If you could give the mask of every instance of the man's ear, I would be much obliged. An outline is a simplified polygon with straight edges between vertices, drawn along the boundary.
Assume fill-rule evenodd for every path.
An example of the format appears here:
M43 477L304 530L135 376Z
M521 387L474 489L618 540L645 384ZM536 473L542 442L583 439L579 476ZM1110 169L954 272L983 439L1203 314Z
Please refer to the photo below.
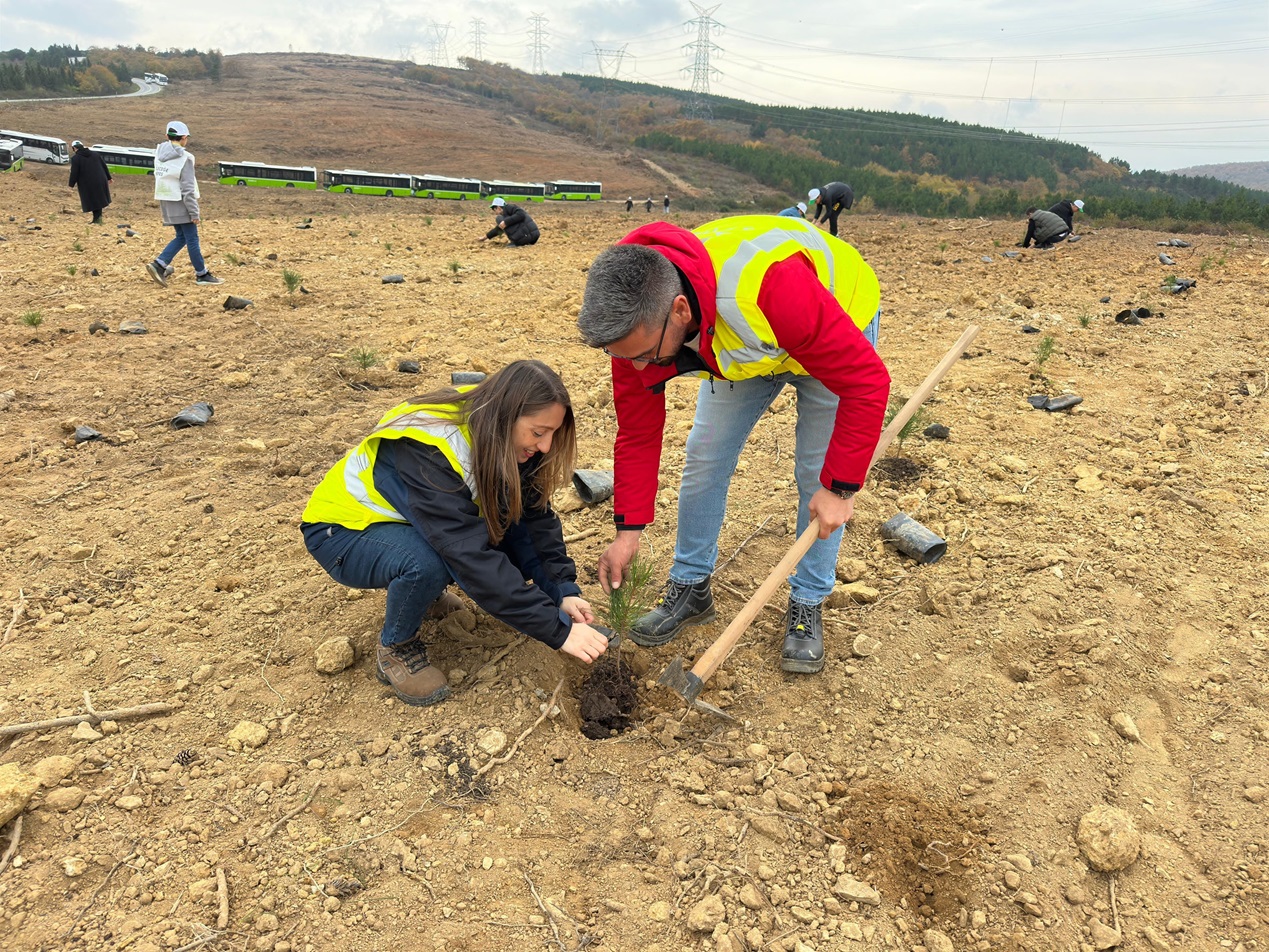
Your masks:
M671 315L674 322L680 326L686 327L692 323L693 316L690 304L685 295L680 294L673 300L671 311Z

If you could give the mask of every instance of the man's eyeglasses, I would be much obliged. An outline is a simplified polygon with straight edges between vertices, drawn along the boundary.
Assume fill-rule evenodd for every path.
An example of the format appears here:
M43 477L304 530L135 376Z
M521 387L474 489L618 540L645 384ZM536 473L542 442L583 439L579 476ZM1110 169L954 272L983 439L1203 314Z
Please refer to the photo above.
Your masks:
M629 357L612 353L608 347L601 348L604 354L614 359L645 363L657 366L668 366L674 363L675 357L672 355L668 357L663 357L659 354L673 309L673 307L664 320L662 330L655 347L638 356Z

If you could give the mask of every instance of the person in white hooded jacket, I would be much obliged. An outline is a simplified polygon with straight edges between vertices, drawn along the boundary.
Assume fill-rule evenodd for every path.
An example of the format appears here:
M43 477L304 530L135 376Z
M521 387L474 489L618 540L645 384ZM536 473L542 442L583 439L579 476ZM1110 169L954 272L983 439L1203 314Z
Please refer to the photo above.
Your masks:
M224 283L208 269L202 256L199 242L198 225L200 218L199 198L200 194L195 174L195 156L184 149L189 137L188 127L181 121L172 121L167 124L167 140L156 145L154 174L155 198L160 204L163 224L175 228L175 236L158 256L146 265L147 272L159 285L166 286L168 277L173 273L172 261L182 248L186 248L195 271L196 283L202 285L216 285Z

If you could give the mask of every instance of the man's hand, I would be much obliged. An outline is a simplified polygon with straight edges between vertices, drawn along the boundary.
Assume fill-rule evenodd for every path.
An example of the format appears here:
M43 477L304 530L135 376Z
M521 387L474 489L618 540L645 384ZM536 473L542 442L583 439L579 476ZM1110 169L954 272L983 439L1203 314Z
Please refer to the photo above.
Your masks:
M853 515L855 506L854 498L843 499L822 486L812 497L808 507L811 516L818 517L820 524L819 539L826 539L838 528L850 520Z
M594 661L606 651L608 644L608 639L601 633L587 624L574 624L564 644L559 650L589 664Z
M619 588L623 581L626 568L639 550L641 531L618 531L615 539L602 554L598 562L598 572L602 589L606 593L610 594L614 588Z
M594 615L590 603L579 596L567 596L560 602L560 608L575 622L589 625L594 622Z

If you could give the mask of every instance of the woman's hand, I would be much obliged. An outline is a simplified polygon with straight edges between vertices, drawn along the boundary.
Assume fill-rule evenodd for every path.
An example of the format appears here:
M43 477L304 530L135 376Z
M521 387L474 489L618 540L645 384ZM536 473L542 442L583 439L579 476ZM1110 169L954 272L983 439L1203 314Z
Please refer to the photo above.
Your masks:
M591 606L586 600L579 596L567 596L560 602L560 608L575 622L589 625L593 623L595 619Z
M608 640L603 634L586 624L578 623L573 625L565 642L559 650L589 664L595 660L607 650Z

